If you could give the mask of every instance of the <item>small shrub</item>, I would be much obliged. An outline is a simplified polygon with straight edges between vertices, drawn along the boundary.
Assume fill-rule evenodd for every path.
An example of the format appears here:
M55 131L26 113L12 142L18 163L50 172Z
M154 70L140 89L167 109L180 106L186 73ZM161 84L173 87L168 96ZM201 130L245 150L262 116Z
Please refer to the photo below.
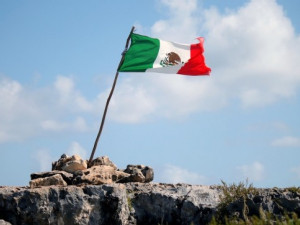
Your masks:
M258 189L254 188L253 185L248 183L248 179L246 182L241 182L237 184L234 183L228 186L223 180L220 189L224 192L220 196L220 203L217 209L216 217L213 217L209 225L217 225L221 224L228 225L300 225L300 220L296 213L285 214L284 216L278 217L269 213L264 212L262 208L259 208L259 217L255 216L248 216L249 211L248 207L246 203L247 198L251 195L258 195ZM228 207L230 204L242 200L243 202L242 215L230 215L230 212L228 211ZM300 188L294 187L290 187L292 188L287 188L287 190L300 195Z
M222 186L220 186L221 190L222 190L223 194L219 196L220 198L220 203L217 209L217 215L216 220L219 224L219 222L226 223L226 217L230 216L228 211L227 209L228 205L234 202L241 200L243 201L243 208L241 217L247 222L248 218L248 208L246 204L246 200L249 194L255 195L258 194L258 189L254 188L252 184L248 184L248 180L244 181L246 182L240 182L237 184L234 183L230 185L226 185L228 184L222 180ZM239 216L234 216L230 215L236 219L234 220L239 220Z
M126 190L127 199L127 203L130 211L134 210L133 209L133 202L132 201L134 200L130 197L130 193L127 191Z
M300 187L288 187L290 188L286 188L286 190L296 194L300 194Z

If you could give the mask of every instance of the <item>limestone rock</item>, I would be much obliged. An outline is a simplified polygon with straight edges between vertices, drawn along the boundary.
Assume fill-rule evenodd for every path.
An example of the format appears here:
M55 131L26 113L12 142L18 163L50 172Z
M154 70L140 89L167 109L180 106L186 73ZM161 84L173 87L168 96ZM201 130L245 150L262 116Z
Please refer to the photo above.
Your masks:
M91 163L90 167L95 166L103 166L101 165L109 166L113 167L116 171L117 167L107 156L101 156L103 157L99 157L93 160Z
M99 166L94 166L88 169L83 171L77 172L73 183L76 184L84 184L82 183L98 185L99 184L110 184L130 175L125 173L121 171L117 171L114 167L106 165L101 165Z
M258 193L249 195L245 199L241 198L227 205L226 209L227 215L224 215L228 218L234 217L238 217L245 220L249 216L255 216L257 217L266 216L265 212L267 212L279 216L288 215L288 213L293 212L300 214L300 192L298 191L285 189L273 188L271 189L258 189ZM245 209L247 209L247 215L245 215Z
M105 184L118 183L139 182L143 183L152 181L154 176L153 168L147 166L141 165L128 165L126 169L122 170L118 169L114 163L106 156L99 157L94 160L90 163L89 168L87 168L87 160L82 160L78 155L68 156L65 154L63 154L58 161L52 162L52 171L39 173L35 173L31 174L31 178L30 187L44 186L49 185L65 185L65 183L68 185L79 185L92 184L96 185Z
M147 166L141 165L128 165L124 172L130 174L130 176L126 177L122 178L124 179L119 180L120 183L135 182L147 183L152 181L154 177L154 173L152 168Z
M52 163L52 170L58 170L65 171L71 173L75 173L76 171L83 170L87 169L87 164L86 160L82 160L79 155L74 155L70 157L64 154L63 154L59 160Z
M71 185L73 180L73 174L63 171L53 170L53 171L37 173L32 173L31 176L31 180L37 179L40 178L50 177L57 174L61 175L61 176L65 182L69 185Z
M67 183L65 182L60 174L55 174L57 175L49 176L51 177L38 178L30 181L30 187L32 188L44 186L58 185L59 186L67 186Z
M133 183L119 184L115 184L74 186L60 187L56 186L35 188L31 189L27 187L0 187L0 220L8 221L9 223L14 224L64 225L109 225L130 225L177 224L188 225L192 224L196 225L209 224L212 217L216 215L222 192L220 187L216 186L209 186L181 184ZM299 218L300 208L300 192L297 190L273 188L274 189L260 189L258 193L252 196L248 196L246 203L249 210L249 214L257 215L255 211L260 209L275 216L283 217L287 214L296 213ZM231 205L231 213L235 215L245 207L237 202L235 206Z
M12 224L4 220L0 219L0 225L10 225Z
M130 225L129 221L131 217L127 204L126 187L122 185L111 184L111 185L75 187L77 186L59 187L54 186L30 189L26 188L0 187L0 218L13 224L27 225L31 224L46 225L87 225Z

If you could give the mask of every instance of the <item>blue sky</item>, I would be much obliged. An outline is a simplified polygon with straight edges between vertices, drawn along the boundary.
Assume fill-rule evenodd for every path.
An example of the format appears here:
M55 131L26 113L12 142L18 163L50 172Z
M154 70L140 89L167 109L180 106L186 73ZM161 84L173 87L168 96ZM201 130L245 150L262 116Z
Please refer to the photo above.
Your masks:
M299 12L300 4L298 0L250 0L246 1L186 0L183 5L181 0L129 1L39 1L35 0L21 1L1 0L0 5L0 148L1 157L0 185L28 185L30 173L50 170L52 161L57 160L63 153L80 155L85 158L89 157L97 133L105 103L130 29L134 24L137 33L182 43L194 43L197 36L204 36L206 64L212 68L211 76L195 77L161 74L121 73L108 113L106 123L95 156L107 155L120 168L125 168L127 164L142 164L152 166L155 172L155 182L205 184L219 184L222 179L229 183L242 181L247 178L257 187L271 187L300 186L300 122L299 118L300 82L300 27Z

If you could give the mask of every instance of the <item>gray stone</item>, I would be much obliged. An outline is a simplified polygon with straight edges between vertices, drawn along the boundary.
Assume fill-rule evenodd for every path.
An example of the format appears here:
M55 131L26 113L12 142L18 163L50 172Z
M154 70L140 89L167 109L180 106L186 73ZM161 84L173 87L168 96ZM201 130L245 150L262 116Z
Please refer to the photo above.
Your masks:
M0 187L0 219L7 221L12 224L50 224L81 225L85 224L94 225L136 225L169 224L198 225L207 224L216 213L220 200L219 196L223 194L218 186L207 186L183 184L132 183L120 184L114 184L96 185L85 185L81 187L73 186L61 187L55 186L35 188L31 189L27 187ZM300 211L300 193L286 189L260 189L257 195L249 195L246 201L250 213L254 215L259 209L277 216L283 216L287 213L296 213L299 217ZM238 201L227 208L230 210L231 215L240 215L244 206Z
M58 185L59 186L67 186L67 183L65 182L60 174L55 174L55 175L47 177L42 178L38 178L30 181L30 183L29 183L31 188L39 187L44 186Z
M244 199L239 199L229 204L226 208L227 214L226 216L229 218L234 215L235 215L242 219L247 219L247 217L252 216L260 217L266 215L260 215L265 213L263 212L267 212L280 217L293 212L300 216L300 193L291 191L287 189L282 189L274 188L272 189L257 189L258 193L255 195L249 195ZM245 208L248 211L246 216L244 212Z
M87 169L87 162L86 160L82 160L79 155L74 155L70 157L64 154L63 154L59 160L52 163L52 170L56 170L69 172L70 173L75 173L76 171L83 170Z
M4 220L0 219L0 225L10 225L12 224Z
M98 166L103 166L101 165L109 166L113 167L116 171L117 170L117 166L110 160L108 156L101 156L103 157L99 157L97 158L92 161L91 165L89 165L89 167Z
M77 186L59 187L52 186L30 189L26 188L4 187L0 187L0 218L13 224L22 224L57 225L83 225L87 224L92 225L112 225L116 224L121 225L129 225L131 218L127 202L126 186L120 184L113 184L109 185L76 187Z
M130 176L126 177L123 178L118 181L119 183L136 182L146 183L152 181L154 177L154 173L152 168L147 166L141 165L128 165L124 172L130 174Z
M64 183L57 180L55 180L48 178L59 174L68 185L73 185L71 184L80 185L93 184L95 185L117 183L139 182L143 183L152 181L154 176L153 168L147 166L141 165L128 165L125 170L121 170L117 169L116 165L106 156L99 157L92 161L92 162L87 169L87 160L82 160L79 156L75 155L71 157L63 154L58 161L52 162L52 171L39 173L31 173L31 179L30 186L33 187L49 185L64 185Z
M71 185L73 180L73 174L63 171L53 170L53 171L37 173L32 173L31 176L31 180L33 180L39 178L43 178L52 176L57 174L61 175L65 182L69 185Z
M126 177L130 176L130 175L121 171L117 171L114 167L105 165L101 165L97 166L94 166L90 168L83 171L77 172L73 182L75 184L92 184L96 185L103 184L110 184Z

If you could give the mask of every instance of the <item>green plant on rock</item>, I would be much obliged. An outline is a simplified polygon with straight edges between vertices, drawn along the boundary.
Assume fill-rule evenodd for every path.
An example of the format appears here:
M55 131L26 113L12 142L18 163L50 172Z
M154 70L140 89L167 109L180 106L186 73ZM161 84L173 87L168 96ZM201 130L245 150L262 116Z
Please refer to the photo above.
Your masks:
M248 183L248 179L244 182L239 182L238 184L232 183L234 184L228 185L226 182L222 181L222 186L220 186L220 187L222 191L222 195L218 196L220 197L220 203L217 209L217 215L216 220L218 223L222 222L223 224L227 222L225 221L228 216L232 217L233 218L231 219L240 220L240 216L243 220L243 221L248 222L248 216L249 210L246 201L249 195L254 195L258 194L258 190L257 189L253 187L253 185ZM242 215L229 215L228 208L228 207L231 203L238 202L236 201L241 201L243 206L242 209Z
M300 220L296 213L289 213L284 216L278 217L269 213L264 212L262 207L259 208L259 216L249 216L249 209L247 205L247 199L252 196L259 194L258 189L254 188L253 185L248 183L248 179L246 182L241 182L237 184L234 183L228 186L223 180L220 188L222 191L222 195L220 195L220 203L217 209L216 217L213 217L209 225L217 225L221 224L228 225L300 225ZM242 206L241 210L241 214L233 214L229 212L228 207L230 204L240 202ZM300 188L293 187L291 188L287 188L288 191L295 193L300 194Z
M127 203L130 211L134 210L133 209L133 201L132 203L133 200L130 195L130 192L127 190L126 189Z
M296 194L300 194L300 187L288 187L290 188L286 188L286 190Z

